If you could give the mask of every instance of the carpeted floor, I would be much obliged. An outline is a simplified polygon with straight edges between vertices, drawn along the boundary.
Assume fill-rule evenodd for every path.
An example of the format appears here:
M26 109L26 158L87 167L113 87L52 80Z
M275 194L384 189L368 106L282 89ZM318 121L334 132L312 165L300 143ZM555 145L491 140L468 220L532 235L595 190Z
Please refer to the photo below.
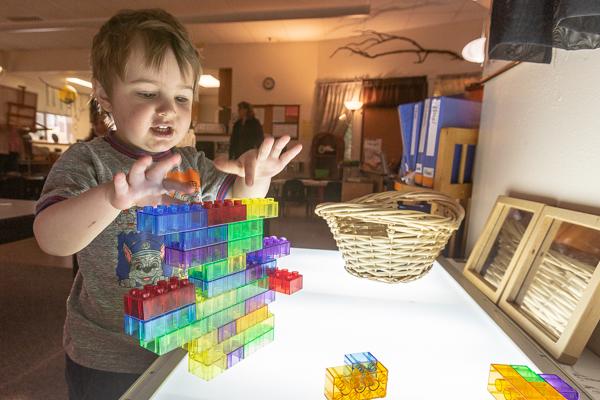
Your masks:
M64 353L62 349L62 330L65 314L65 302L71 286L72 278L71 270L66 268L17 264L4 261L0 264L1 277L0 284L0 322L2 326L0 333L1 354L0 361L0 399L66 399L66 385L63 378L64 364Z
M48 256L40 250L33 238L0 246L0 324L0 400L23 400L38 399L51 400L68 398L64 378L64 353L62 349L62 330L65 314L65 303L72 281L71 258ZM335 243L326 224L321 218L304 216L302 210L293 210L288 217L269 220L269 234L288 237L294 247L325 249L336 249Z

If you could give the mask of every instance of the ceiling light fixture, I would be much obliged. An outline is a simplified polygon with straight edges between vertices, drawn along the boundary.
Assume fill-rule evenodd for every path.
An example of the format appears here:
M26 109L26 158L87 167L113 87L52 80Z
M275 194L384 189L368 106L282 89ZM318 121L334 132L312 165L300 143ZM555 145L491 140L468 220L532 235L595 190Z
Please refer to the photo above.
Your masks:
M209 74L204 74L200 76L199 82L198 82L201 87L208 88L216 88L220 87L220 81L216 78L213 76Z
M92 89L92 83L88 81L79 78L73 77L67 77L66 80L67 82L75 84L88 88Z
M480 37L470 42L463 48L462 53L462 57L467 61L482 64L485 60L485 53L486 37Z

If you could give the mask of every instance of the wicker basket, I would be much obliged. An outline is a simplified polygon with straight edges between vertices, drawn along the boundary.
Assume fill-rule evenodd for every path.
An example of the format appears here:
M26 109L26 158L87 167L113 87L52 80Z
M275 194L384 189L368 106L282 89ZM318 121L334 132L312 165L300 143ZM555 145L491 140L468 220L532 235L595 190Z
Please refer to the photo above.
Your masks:
M345 268L351 275L389 283L408 282L424 276L431 268L435 260L451 236L458 228L464 217L464 210L457 201L441 193L431 191L403 193L393 191L367 195L345 203L324 203L317 206L315 213L326 220L331 230L345 261ZM418 211L398 209L398 203L409 204L424 201L431 205L431 214Z

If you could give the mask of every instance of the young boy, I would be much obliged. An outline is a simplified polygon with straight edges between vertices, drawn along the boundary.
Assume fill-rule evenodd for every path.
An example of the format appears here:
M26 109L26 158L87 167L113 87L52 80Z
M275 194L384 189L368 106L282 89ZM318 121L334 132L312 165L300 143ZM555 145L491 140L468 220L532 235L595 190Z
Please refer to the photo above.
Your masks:
M118 398L154 360L155 356L123 333L123 295L129 288L155 282L164 276L162 261L163 246L154 236L136 233L136 207L176 201L167 195L174 192L179 200L213 200L227 197L263 197L267 192L271 177L281 171L302 149L299 145L281 154L290 138L267 138L258 150L250 150L236 160L213 163L191 147L175 148L190 126L192 102L200 70L199 59L184 27L169 14L161 10L121 11L103 25L93 40L91 60L93 73L94 96L116 129L105 137L73 145L57 162L50 173L37 206L34 232L40 247L49 254L64 256L77 253L79 268L68 299L63 343L66 353L66 374L70 398L101 399ZM170 177L191 176L191 183Z

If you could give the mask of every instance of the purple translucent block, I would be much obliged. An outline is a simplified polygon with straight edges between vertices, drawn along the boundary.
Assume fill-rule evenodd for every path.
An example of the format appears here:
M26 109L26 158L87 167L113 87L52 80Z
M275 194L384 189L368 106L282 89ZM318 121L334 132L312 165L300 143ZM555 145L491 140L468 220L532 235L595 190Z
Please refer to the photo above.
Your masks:
M267 304L269 304L275 301L275 291L268 290L270 291L265 292L246 300L245 306L245 310L246 314L247 314L256 310Z
M566 399L569 400L579 400L579 393L568 384L562 380L559 376L551 374L540 374L540 376Z
M273 236L263 238L263 249L259 250L255 252L248 253L247 258L249 262L254 263L262 263L290 254L290 245L289 241L285 238L278 238Z
M172 266L185 267L194 266L221 260L227 258L227 242L214 245L185 251L169 248L165 248L165 263Z
M266 275L266 268L265 264L255 264L253 265L249 265L246 270L246 282L250 282L261 278Z
M235 320L231 322L218 328L218 341L219 343L224 341L233 336L238 332L236 332L237 320L236 322Z
M230 368L242 360L243 360L244 356L244 348L242 345L241 347L233 351L227 355L227 368Z

